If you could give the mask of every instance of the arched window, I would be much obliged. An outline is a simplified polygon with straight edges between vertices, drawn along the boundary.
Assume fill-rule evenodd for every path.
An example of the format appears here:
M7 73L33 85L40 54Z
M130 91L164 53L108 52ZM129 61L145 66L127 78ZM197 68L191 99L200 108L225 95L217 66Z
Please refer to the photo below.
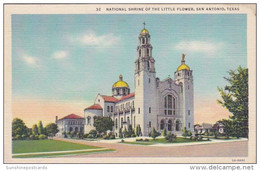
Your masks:
M146 43L145 42L145 38L142 38L142 44Z
M123 128L123 118L121 118L121 128Z
M169 120L168 123L168 131L172 131L172 120Z
M168 115L166 114L170 115L174 114L175 116L175 111L176 103L175 105L176 101L175 99L172 95L168 95L164 97L164 107L165 115Z
M165 123L163 119L160 121L160 129L163 130L165 125Z
M141 57L141 49L139 49L139 57Z
M78 127L76 127L75 130L75 132L78 132Z
M149 71L150 68L150 62L148 60L147 65Z
M107 108L107 112L111 111L108 109L110 109L108 105Z
M87 124L91 124L91 117L89 115L87 118Z
M138 59L138 72L140 69L140 61Z
M178 119L176 122L176 131L180 131L180 127L181 123Z
M80 127L80 133L83 133L84 131L84 127Z
M147 49L147 56L149 56L149 49Z
M117 130L118 127L118 121L116 117L115 124Z
M71 126L69 130L70 132L74 130L73 129Z
M136 122L136 116L134 116L134 129L136 126L135 120Z

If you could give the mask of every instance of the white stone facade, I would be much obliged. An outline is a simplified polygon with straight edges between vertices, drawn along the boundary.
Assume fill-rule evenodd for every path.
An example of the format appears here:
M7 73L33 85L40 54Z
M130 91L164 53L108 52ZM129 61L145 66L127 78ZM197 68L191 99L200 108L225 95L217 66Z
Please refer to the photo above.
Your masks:
M115 124L113 130L113 131L117 137L121 127L122 130L130 125L134 128L140 124L142 135L147 136L151 132L153 128L160 132L164 129L178 135L182 133L183 128L186 127L187 130L194 131L194 126L193 77L192 70L185 64L184 55L182 57L182 63L174 74L174 78L169 77L161 81L156 77L155 60L152 55L152 50L153 48L150 42L150 35L147 29L143 29L139 35L139 44L137 48L137 58L135 62L135 73L134 78L135 84L135 92L131 93L127 83L123 81L123 77L121 75L118 82L113 85L112 90L113 91L111 96L103 96L98 94L93 105L85 109L84 113L86 122L85 129L85 133L88 133L91 129L95 129L93 125L95 116L106 116L111 117ZM118 92L124 93L124 96L118 94Z

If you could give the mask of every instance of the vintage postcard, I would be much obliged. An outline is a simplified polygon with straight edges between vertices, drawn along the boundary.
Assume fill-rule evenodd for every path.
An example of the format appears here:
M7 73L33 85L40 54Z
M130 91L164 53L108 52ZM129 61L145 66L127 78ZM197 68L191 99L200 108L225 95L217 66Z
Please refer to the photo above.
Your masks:
M4 4L4 163L10 163L245 163L256 163L256 4Z

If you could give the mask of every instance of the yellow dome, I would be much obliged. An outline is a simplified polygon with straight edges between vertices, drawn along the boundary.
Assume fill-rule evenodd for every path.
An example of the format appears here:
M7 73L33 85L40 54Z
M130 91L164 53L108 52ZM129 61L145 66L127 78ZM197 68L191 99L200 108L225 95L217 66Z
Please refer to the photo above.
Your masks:
M123 82L123 78L121 74L119 77L119 81L117 81L117 82L113 84L113 88L122 87L127 87L128 88L129 87L127 83L124 81Z
M177 71L186 70L190 70L190 67L189 66L185 64L185 56L187 55L183 54L182 55L181 65L177 68Z
M184 70L190 70L189 66L188 66L185 64L181 64L177 69L177 71Z
M148 30L144 28L141 32L141 34L149 34L149 31Z

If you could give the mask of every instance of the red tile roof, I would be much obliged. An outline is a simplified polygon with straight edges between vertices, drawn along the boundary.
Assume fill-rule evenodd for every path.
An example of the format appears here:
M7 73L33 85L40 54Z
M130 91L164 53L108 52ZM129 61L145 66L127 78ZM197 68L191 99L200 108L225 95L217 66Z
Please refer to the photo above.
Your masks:
M85 109L85 110L88 109L98 110L102 110L103 109L99 104L95 104L91 106Z
M84 118L78 115L74 114L69 114L71 115L68 115L58 120L67 119L84 119Z
M102 95L102 97L103 97L105 102L115 102L120 101L118 99L112 96L108 96Z
M127 95L122 97L119 101L121 101L132 97L135 96L135 93L131 93Z
M135 96L135 93L131 93L127 95L122 97L121 99L118 99L112 96L108 96L102 95L102 97L103 97L105 102L118 102L132 97Z

